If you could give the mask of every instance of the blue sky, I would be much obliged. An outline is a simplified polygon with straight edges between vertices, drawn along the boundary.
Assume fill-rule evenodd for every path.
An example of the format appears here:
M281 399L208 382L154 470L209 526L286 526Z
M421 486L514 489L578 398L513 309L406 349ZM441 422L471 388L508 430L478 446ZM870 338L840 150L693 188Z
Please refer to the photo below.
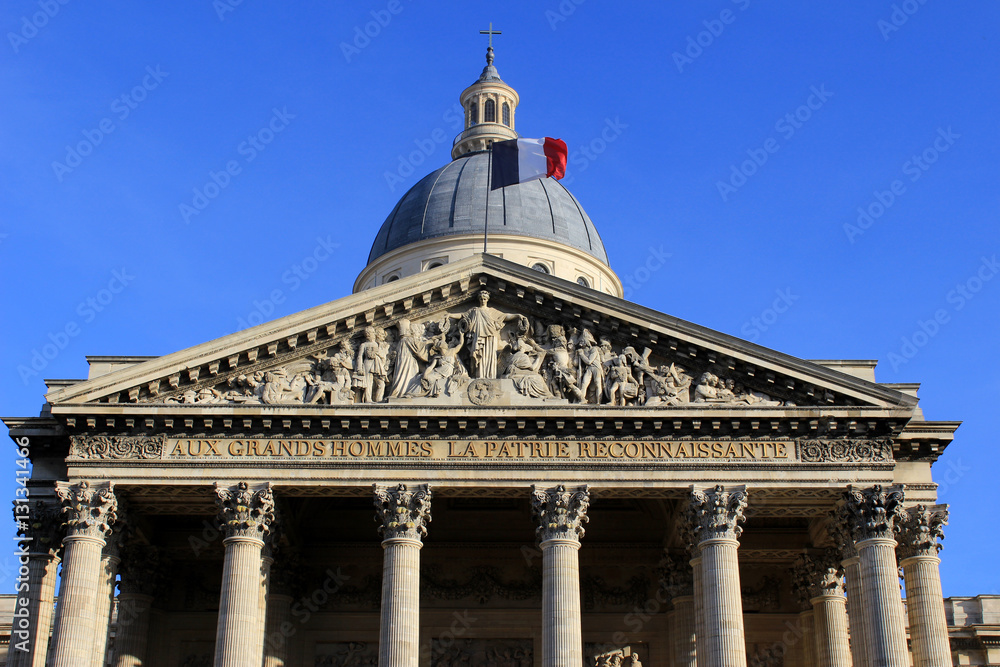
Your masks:
M521 136L561 136L572 151L567 183L600 229L612 263L638 303L804 358L880 359L879 382L921 382L921 403L928 420L964 420L955 442L935 465L942 500L953 505L941 567L946 595L1000 593L995 561L1000 535L981 518L997 501L998 456L994 420L1000 384L997 349L1000 235L997 228L1000 5L986 0L841 3L729 0L688 3L636 2L434 3L404 0L340 3L210 0L156 4L10 0L0 12L3 102L0 106L0 273L5 324L0 346L0 413L35 415L42 404L43 378L85 377L85 354L165 354L349 294L379 226L408 187L448 160L458 94L482 71L487 23L498 28L495 65L522 98L516 119ZM0 494L13 495L13 446L5 448ZM330 244L338 244L326 262L302 262ZM670 255L656 272L643 268L652 255Z

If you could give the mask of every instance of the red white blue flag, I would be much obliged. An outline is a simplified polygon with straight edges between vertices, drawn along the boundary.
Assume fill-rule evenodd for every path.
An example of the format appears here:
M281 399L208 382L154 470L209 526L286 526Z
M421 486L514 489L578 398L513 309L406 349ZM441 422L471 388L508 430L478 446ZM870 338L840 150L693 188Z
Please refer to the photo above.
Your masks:
M519 139L492 143L492 171L491 190L546 177L561 179L565 174L568 153L566 144L562 140L547 137L538 139Z

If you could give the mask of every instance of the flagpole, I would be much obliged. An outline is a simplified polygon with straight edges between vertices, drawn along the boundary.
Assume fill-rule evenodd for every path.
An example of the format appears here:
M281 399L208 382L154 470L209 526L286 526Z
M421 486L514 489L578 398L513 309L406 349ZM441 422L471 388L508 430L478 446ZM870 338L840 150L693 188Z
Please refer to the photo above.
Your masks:
M492 146L490 146L488 156L487 190L486 203L486 212L484 216L484 240L483 253L487 254L488 219L488 214L489 196L491 187L492 167Z

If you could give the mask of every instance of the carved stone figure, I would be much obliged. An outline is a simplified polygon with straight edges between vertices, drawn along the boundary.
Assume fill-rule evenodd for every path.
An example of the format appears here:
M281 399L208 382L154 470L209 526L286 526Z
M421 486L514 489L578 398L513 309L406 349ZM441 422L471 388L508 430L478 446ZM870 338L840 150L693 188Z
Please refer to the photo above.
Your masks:
M472 308L464 314L449 316L459 320L461 331L466 334L469 354L469 373L472 378L497 379L497 361L500 332L506 322L518 319L527 327L527 317L517 314L507 314L488 306L489 291L483 290L478 293L479 306Z
M337 403L342 402L343 392L351 386L351 377L354 367L354 350L350 339L345 339L340 343L338 352L331 358L325 351L316 354L316 370L314 374L306 377L307 388L305 398L305 403Z
M383 347L384 339L384 332L380 327L369 326L364 329L364 341L358 348L354 368L352 384L359 392L360 402L381 402L383 398L387 379L387 362L386 347Z
M603 653L593 656L594 667L642 667L637 653L633 652L629 646L625 648Z
M423 340L423 325L412 324L406 319L401 319L397 324L399 338L396 344L396 356L392 384L390 388L389 395L393 397L402 397L420 391L421 383L421 362L428 363L428 350L430 343Z
M584 401L597 404L601 403L604 389L604 366L601 349L597 345L592 333L589 329L584 328L578 339L576 350L579 389ZM593 385L593 399L588 394L588 389Z
M458 358L458 354L465 342L465 335L458 332L455 346L449 345L444 334L435 337L431 345L430 352L431 361L423 373L420 382L420 390L408 395L415 396L425 396L433 398L442 394L453 395L464 383L468 376L461 362Z
M638 395L638 384L632 374L625 354L614 357L606 363L606 372L607 392L611 404L617 406L623 406L634 401Z
M564 329L561 325L551 325L548 330L549 345L544 348L548 351L546 369L549 389L551 394L557 397L571 399L582 403L583 395L579 389L574 371L571 367L571 358Z
M646 374L646 399L644 405L649 406L667 406L685 404L690 400L689 392L692 378L684 373L684 369L672 364L668 366L660 366L656 372Z
M545 380L539 372L546 355L546 351L538 345L529 340L526 336L518 336L510 343L511 355L507 361L503 377L511 379L517 391L523 395L535 398L548 398L552 396Z

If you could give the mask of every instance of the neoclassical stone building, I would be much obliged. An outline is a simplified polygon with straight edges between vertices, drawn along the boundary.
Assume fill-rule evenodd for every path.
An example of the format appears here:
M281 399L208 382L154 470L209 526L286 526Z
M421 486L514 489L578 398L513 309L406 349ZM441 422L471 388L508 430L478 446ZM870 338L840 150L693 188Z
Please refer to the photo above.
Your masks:
M582 664L667 666L940 667L952 661L938 569L938 543L948 511L937 503L932 465L952 439L958 423L924 421L913 384L877 384L872 361L804 361L625 301L594 224L565 186L547 179L489 191L490 143L513 136L517 93L499 78L490 49L483 75L460 96L467 118L449 163L418 182L389 214L350 296L163 357L91 357L87 380L51 380L41 416L4 420L33 471L14 512L26 537L29 575L13 618L9 664L34 666L295 667L578 667ZM897 578L900 566L905 578L906 608ZM117 594L113 641L108 635Z

